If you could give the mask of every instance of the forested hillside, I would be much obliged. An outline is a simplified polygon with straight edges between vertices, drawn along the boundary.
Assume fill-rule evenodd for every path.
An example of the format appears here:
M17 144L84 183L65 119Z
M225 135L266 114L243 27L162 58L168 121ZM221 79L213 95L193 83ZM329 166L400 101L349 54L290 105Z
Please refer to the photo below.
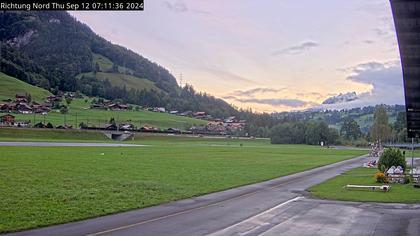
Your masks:
M163 67L122 46L116 45L97 35L87 26L81 23L65 12L4 12L0 14L1 72L31 84L48 90L54 93L60 90L65 91L80 91L86 95L103 97L110 99L122 99L127 102L145 106L162 106L170 109L183 110L204 111L215 116L227 116L232 115L237 111L224 101L205 94L196 93L190 85L180 89L175 78Z

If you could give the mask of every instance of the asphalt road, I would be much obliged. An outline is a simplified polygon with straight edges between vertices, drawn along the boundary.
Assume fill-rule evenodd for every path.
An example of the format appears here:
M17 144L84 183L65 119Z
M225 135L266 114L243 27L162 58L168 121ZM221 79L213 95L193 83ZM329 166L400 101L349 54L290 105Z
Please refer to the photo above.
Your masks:
M0 146L7 146L38 147L136 147L147 146L145 145L126 144L112 143L87 143L67 142L0 142Z
M209 235L213 236L224 235L369 235L420 235L420 205L382 204L351 203L311 199L305 196L304 190L353 168L360 166L367 158L361 157L265 182L162 205L109 216L17 233L11 235L132 235L178 235L183 236L194 235Z

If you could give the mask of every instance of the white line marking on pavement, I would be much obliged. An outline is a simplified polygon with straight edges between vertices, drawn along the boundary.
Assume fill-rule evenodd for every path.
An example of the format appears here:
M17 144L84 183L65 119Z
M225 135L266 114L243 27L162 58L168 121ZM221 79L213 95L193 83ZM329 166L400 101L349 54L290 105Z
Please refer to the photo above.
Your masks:
M260 227L268 224L270 223L260 221L258 218L262 216L267 215L280 208L292 202L293 202L297 201L305 197L296 197L271 208L263 212L253 216L247 219L230 226L226 228L207 235L208 236L231 235L228 232L238 226L249 223L254 224L258 226L257 228L261 228ZM244 233L240 233L240 235L244 235L249 232L255 230L256 228L254 228Z

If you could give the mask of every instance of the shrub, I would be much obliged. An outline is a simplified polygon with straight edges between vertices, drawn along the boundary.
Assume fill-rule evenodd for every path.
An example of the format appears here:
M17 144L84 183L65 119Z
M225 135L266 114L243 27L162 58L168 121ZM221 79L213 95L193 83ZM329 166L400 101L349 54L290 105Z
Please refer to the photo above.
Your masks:
M405 176L404 179L404 184L408 184L412 181L411 180L410 176Z
M83 122L82 121L79 125L80 128L83 129L87 129L88 128L87 124L86 124Z
M404 170L405 172L406 168L406 161L403 155L399 149L393 148L389 148L384 151L380 157L378 164L378 169L381 170L388 170L390 167L395 166L401 166Z
M375 175L376 182L379 183L388 183L388 181L384 173L381 172L377 172Z

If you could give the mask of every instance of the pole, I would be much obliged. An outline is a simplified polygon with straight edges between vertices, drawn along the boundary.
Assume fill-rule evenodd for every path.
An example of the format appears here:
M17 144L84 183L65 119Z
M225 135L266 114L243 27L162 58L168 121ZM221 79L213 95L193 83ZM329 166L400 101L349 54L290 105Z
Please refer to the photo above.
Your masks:
M412 171L414 168L414 138L412 138L412 154L411 167Z
M75 129L79 128L78 127L77 117L77 113L75 114L76 118L75 116L76 120L75 124L76 122L75 126Z

